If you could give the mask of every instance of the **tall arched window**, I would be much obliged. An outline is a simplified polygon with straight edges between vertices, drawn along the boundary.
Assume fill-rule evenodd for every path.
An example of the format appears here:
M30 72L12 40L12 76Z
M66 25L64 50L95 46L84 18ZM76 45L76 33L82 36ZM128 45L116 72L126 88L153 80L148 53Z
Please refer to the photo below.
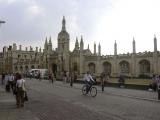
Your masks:
M140 68L140 74L149 74L150 72L150 62L147 60L142 60L139 62Z

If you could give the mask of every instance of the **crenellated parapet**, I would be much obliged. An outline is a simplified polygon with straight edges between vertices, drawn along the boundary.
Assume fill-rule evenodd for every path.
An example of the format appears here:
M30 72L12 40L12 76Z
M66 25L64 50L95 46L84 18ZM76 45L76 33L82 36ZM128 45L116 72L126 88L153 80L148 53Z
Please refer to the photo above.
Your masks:
M152 57L154 52L146 51L144 52L140 52L135 55L138 57Z
M102 55L102 57L101 55L102 59L113 59L114 55Z

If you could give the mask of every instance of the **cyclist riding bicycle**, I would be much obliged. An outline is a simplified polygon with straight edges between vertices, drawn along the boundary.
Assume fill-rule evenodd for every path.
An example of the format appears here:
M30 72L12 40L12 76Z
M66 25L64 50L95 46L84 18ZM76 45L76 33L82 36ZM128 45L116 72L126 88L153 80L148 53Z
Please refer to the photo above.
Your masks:
M87 87L86 88L86 93L88 94L89 91L93 84L94 83L95 83L94 79L92 77L89 72L88 70L87 72L84 76L84 80Z

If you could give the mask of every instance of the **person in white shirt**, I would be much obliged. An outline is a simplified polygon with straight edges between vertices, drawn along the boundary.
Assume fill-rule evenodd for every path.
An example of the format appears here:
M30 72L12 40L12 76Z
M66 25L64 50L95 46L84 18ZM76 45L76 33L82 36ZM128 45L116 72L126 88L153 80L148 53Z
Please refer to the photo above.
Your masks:
M90 74L88 70L87 72L84 76L84 80L86 85L87 85L86 90L86 92L87 94L95 81L94 80Z
M5 85L7 85L9 80L9 74L6 74L5 77Z
M25 106L24 105L24 97L26 89L25 88L25 80L23 79L22 78L20 74L18 74L17 77L16 87L17 89L16 99L17 103L17 108Z
M11 73L8 77L8 82L9 86L12 90L13 93L14 81L14 75L12 74Z

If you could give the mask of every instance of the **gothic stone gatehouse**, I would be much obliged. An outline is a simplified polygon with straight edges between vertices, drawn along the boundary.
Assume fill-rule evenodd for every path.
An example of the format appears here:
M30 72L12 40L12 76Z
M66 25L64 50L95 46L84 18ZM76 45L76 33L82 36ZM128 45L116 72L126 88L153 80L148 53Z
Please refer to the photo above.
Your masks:
M92 53L89 48L84 49L84 44L82 36L81 37L80 44L76 37L75 47L73 51L70 51L70 38L69 34L66 30L66 22L63 16L62 24L62 28L58 36L58 47L53 51L51 36L48 41L47 37L42 51L40 47L39 50L37 46L35 51L30 45L30 49L26 48L25 50L22 50L22 46L20 45L18 50L15 43L11 46L7 47L5 46L0 54L0 72L18 72L23 73L33 68L46 68L58 74L62 73L64 71L75 72L79 75L81 75L87 71L89 71L96 75L100 75L100 73L105 72L111 76L116 77L120 75L118 74L123 74L127 76L136 77L140 75L145 75L150 76L153 74L160 74L160 53L157 49L157 40L154 36L154 51L150 52L136 53L136 44L134 38L132 44L133 48L133 52L126 54L117 54L117 42L114 43L114 55L101 55L101 44L98 45L98 53L96 50L96 44L94 44L94 52Z

